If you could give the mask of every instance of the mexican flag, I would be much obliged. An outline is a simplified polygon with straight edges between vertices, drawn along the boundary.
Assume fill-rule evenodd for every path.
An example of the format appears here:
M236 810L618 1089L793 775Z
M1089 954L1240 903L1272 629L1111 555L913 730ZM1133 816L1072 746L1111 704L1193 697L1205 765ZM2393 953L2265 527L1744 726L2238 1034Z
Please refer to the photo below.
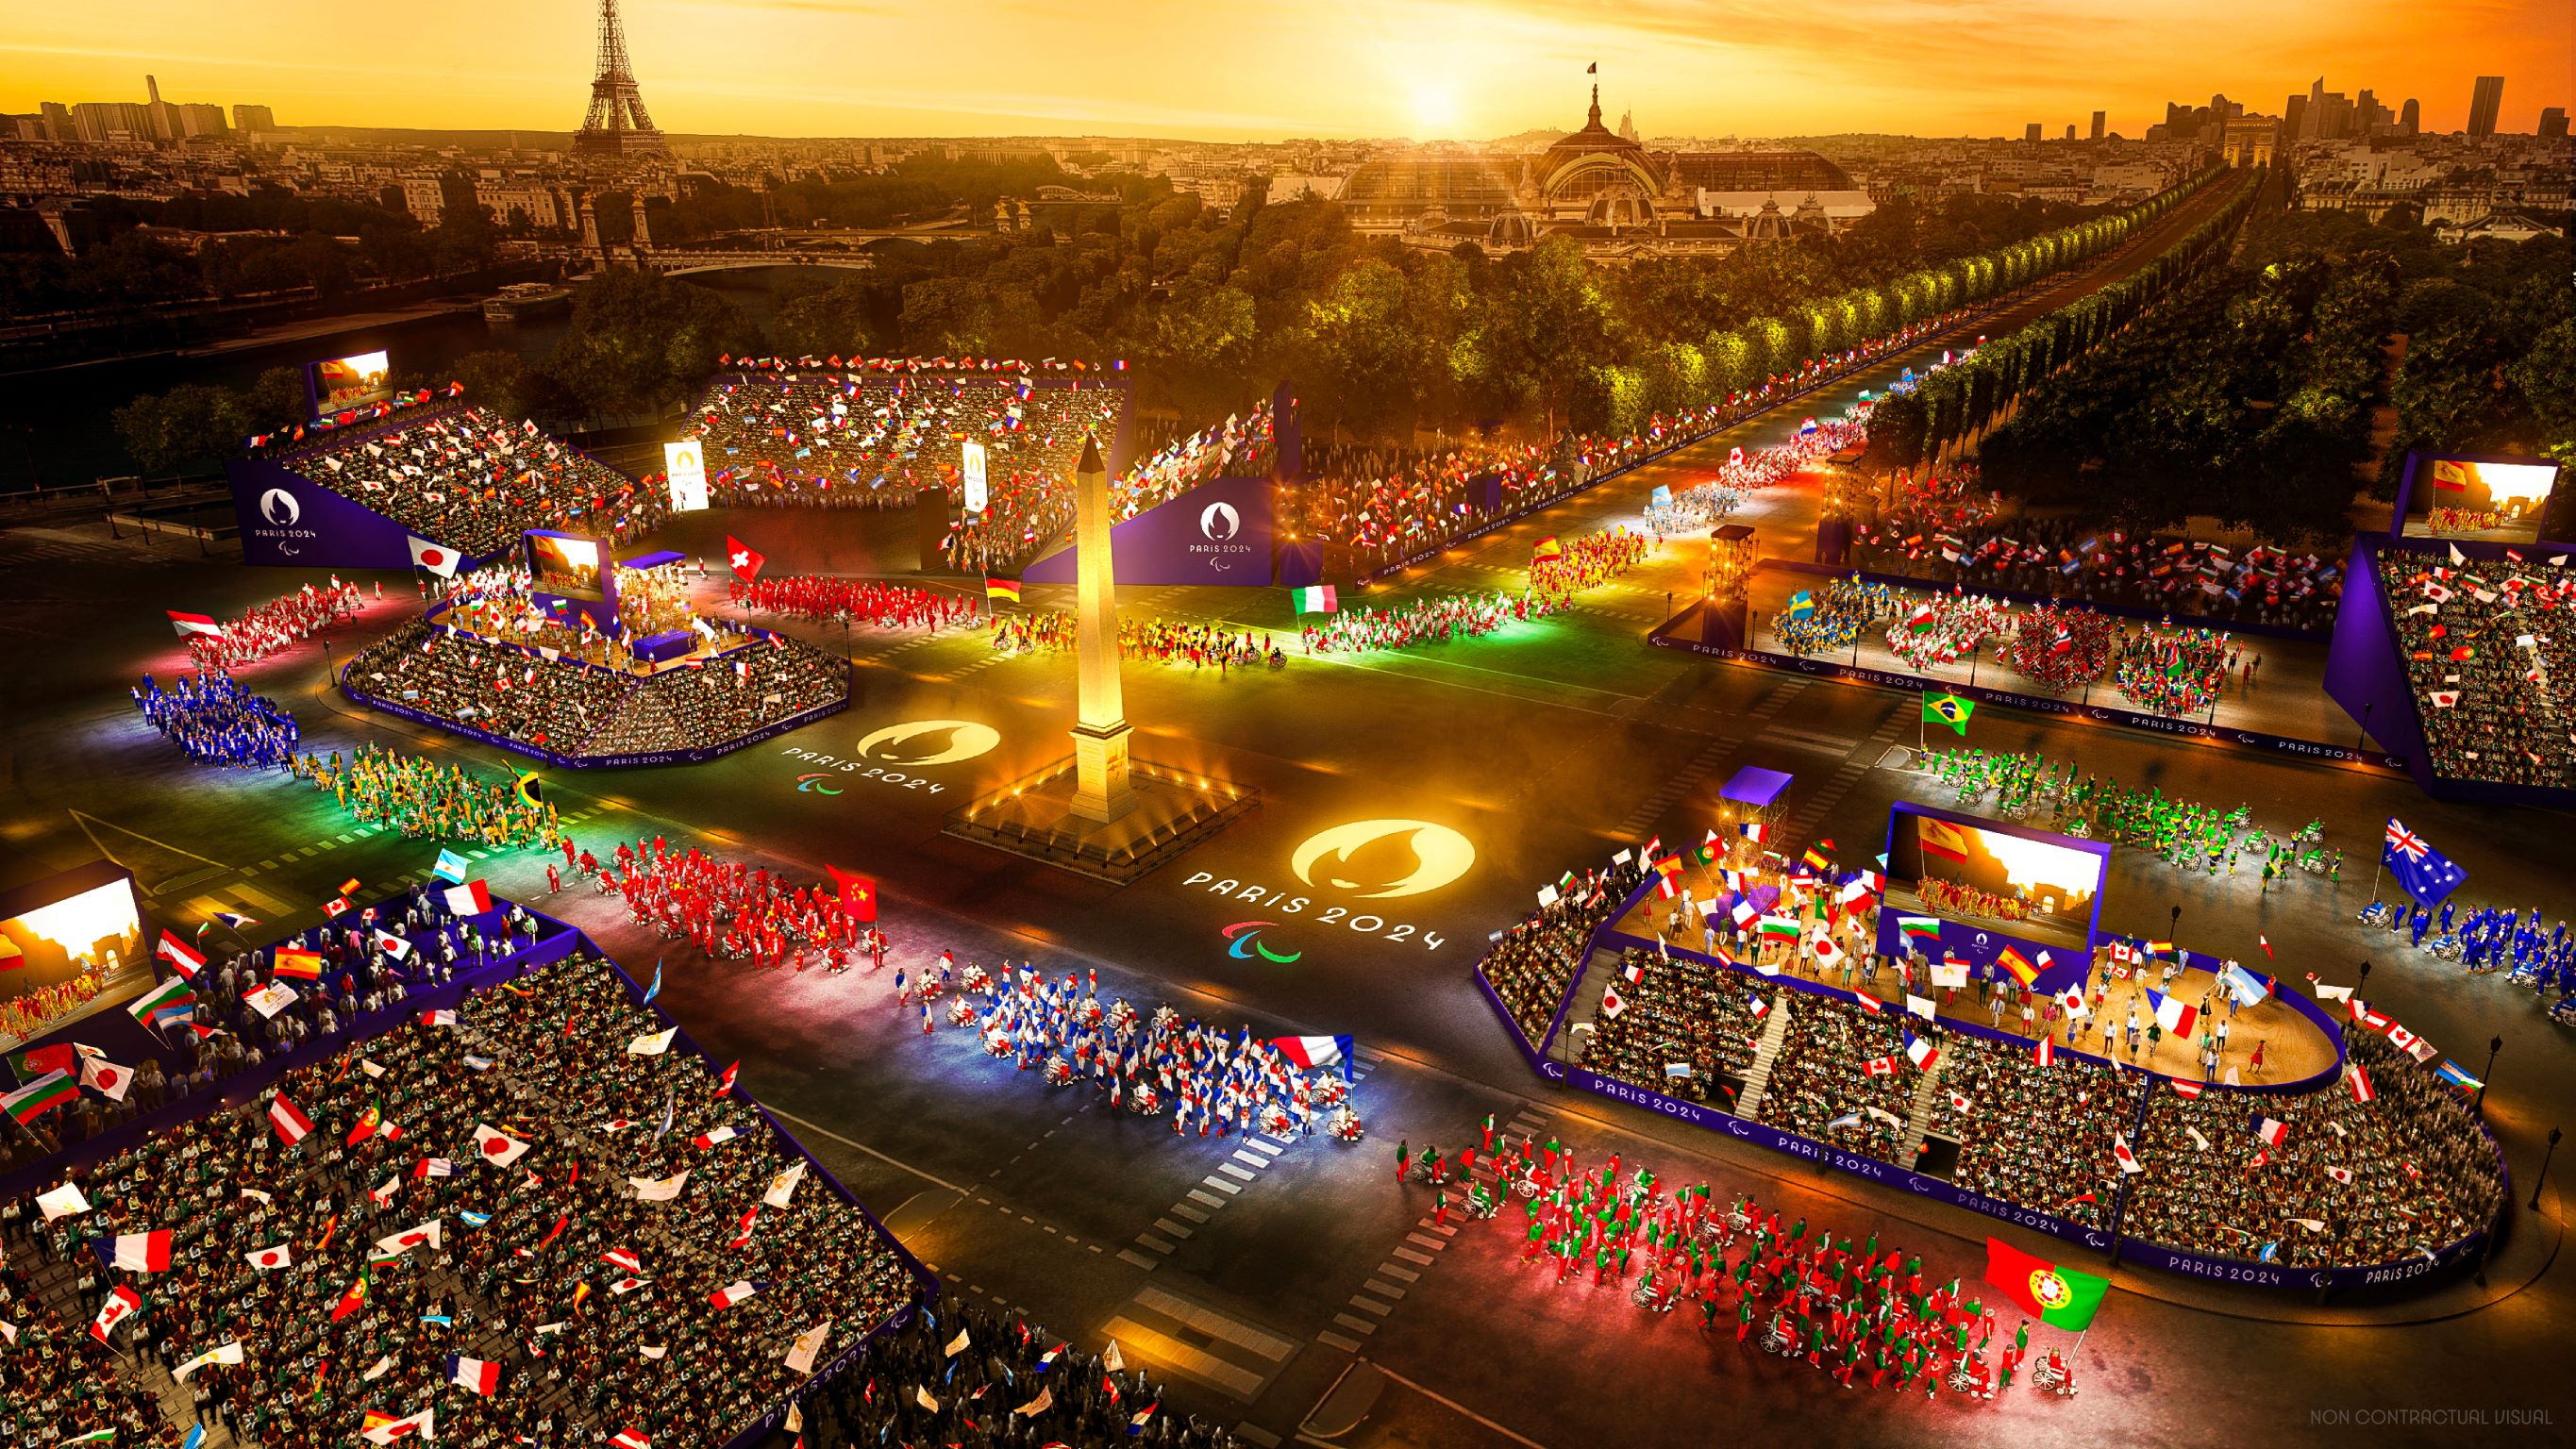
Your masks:
M2088 1328L2107 1290L2107 1279L2065 1268L2028 1254L1990 1236L1985 1281L2042 1322L2065 1331L2080 1332Z

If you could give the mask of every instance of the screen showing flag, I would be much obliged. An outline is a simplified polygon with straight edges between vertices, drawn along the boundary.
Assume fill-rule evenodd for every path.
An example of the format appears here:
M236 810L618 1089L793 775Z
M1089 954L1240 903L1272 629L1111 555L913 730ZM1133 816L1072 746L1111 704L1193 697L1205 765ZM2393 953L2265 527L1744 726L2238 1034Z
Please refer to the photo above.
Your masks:
M1909 937L1928 951L1933 943L1981 966L1991 966L2008 946L2035 963L2044 951L2071 965L2088 954L2109 849L2099 843L1899 802L1892 813L1888 838L1885 905L1880 917L1881 949L1902 955ZM1934 934L1926 922L1952 923Z
M316 361L308 364L307 381L315 415L320 418L386 401L391 397L389 353L380 350L350 356Z
M111 985L152 975L132 875L111 862L99 861L0 894L0 1003L37 997L45 1024L86 1014L90 1002Z
M534 530L526 535L534 591L596 602L606 599L602 565L607 553L600 540Z
M2452 455L2410 452L2397 516L2397 537L2512 544L2534 544L2545 538L2565 539L2574 529L2553 508L2561 465L2550 459Z

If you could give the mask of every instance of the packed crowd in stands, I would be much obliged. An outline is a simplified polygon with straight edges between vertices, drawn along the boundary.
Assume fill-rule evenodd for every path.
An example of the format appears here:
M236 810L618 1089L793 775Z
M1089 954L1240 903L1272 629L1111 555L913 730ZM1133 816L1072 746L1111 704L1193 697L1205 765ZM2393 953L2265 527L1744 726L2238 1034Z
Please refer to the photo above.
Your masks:
M2426 749L2437 775L2523 786L2565 788L2576 783L2576 716L2557 687L2560 679L2576 679L2576 631L2565 622L2576 606L2576 569L2534 559L2465 560L2445 566L2436 556L2391 549L2379 555L2379 581L2423 727Z
M465 405L366 432L336 434L277 459L297 473L398 522L416 534L468 556L489 556L514 546L526 530L546 528L608 536L620 545L656 530L665 520L667 498L537 430L533 422L517 423L477 406Z
M1226 420L1167 444L1111 480L1111 501L1115 519L1126 520L1205 482L1218 477L1267 477L1271 471L1276 440L1270 407L1266 403L1246 415L1230 415Z
M2405 1262L2457 1242L2488 1225L2503 1200L2496 1150L2467 1109L2467 1097L2372 1030L2357 1026L2344 1033L2350 1063L2366 1076L2371 1099L2360 1101L2348 1078L2297 1095L2246 1096L2210 1091L2190 1100L2161 1089L2153 1095L2136 1155L2143 1167L2125 1208L2122 1233L2169 1246L2297 1267ZM2288 1124L2284 1142L2271 1148L2253 1132L2267 1118Z
M638 648L662 635L687 634L694 650L714 651L756 636L745 624L699 615L689 602L685 572L678 563L618 571L617 615L613 627L603 627L559 594L540 599L541 589L522 560L505 560L446 580L438 592L446 607L436 618L442 634L451 629L535 652L535 658L523 658L522 667L565 660L598 665L612 671L636 671L676 656L658 647L639 655Z
M740 645L712 658L693 657L641 677L569 658L529 652L476 634L444 631L414 620L358 656L347 675L351 686L365 696L392 701L460 725L568 755L606 755L716 747L765 726L848 699L848 665L840 657L773 634L765 643Z
M1592 1030L1582 1035L1582 1064L1604 1076L1652 1086L1661 1092L1734 1109L1738 1083L1755 1060L1770 1007L1767 988L1730 969L1690 955L1676 956L1629 947L1618 960L1622 980L1610 984L1623 1003L1620 1012L1596 1015Z
M415 1437L471 1446L629 1435L672 1449L719 1449L806 1381L787 1361L800 1336L830 1320L816 1353L823 1364L903 1309L918 1283L881 1229L827 1188L749 1105L693 1057L630 1048L663 1029L602 962L583 956L467 998L448 1022L403 1025L291 1070L252 1100L162 1130L69 1179L90 1206L33 1229L33 1253L76 1269L47 1307L48 1328L0 1349L13 1389L22 1439L52 1444L99 1427L120 1428L119 1444L176 1440L148 1398L96 1395L103 1352L82 1329L112 1290L139 1292L146 1305L109 1329L106 1344L175 1366L232 1343L241 1352L190 1375L201 1409L245 1443L292 1446L352 1441L366 1412L419 1421ZM375 984L312 993L350 1006L405 989L387 956L352 946L332 974ZM167 1270L102 1269L90 1246L104 1236L168 1232ZM449 929L412 911L392 924L413 938L411 974L427 982L445 974L429 938ZM455 1382L450 1354L494 1364L499 1380L489 1392ZM260 1039L225 1035L197 1055L255 1065ZM313 1041L328 1038L329 1005L317 1010ZM13 1301L36 1291L12 1268ZM20 1201L15 1222L36 1225L34 1204Z
M2167 621L2133 630L2124 622L2119 629L2112 656L2117 686L2126 697L2148 712L2181 718L2211 709L2242 661L2249 684L2256 661L2250 652L2238 649L2227 632L2203 626L2178 626Z
M1023 1320L960 1303L922 1309L895 1331L876 1337L848 1369L805 1400L803 1436L817 1449L884 1449L887 1445L1009 1444L1086 1446L1130 1443L1184 1449L1233 1449L1240 1441L1219 1426L1163 1406L1164 1386L1125 1364L1122 1353L1086 1354Z
M1542 1041L1582 960L1593 930L1615 912L1642 875L1643 867L1632 859L1546 889L1541 907L1497 936L1475 968L1514 1020L1527 1042L1534 1047Z
M148 673L129 692L146 721L198 763L241 768L280 768L288 763L301 736L293 715L271 699L254 693L227 674L211 673L184 677L165 689Z
M848 968L853 951L883 947L882 938L861 923L874 918L874 902L844 901L839 891L820 884L792 884L783 873L722 860L694 845L676 851L664 835L619 842L607 858L565 848L566 863L625 901L630 919L671 939L687 939L711 958L743 960L770 970L819 964L836 971ZM550 864L550 880L562 879Z
M1868 571L1912 577L1940 584L2054 597L2098 605L2202 616L2264 626L2319 631L2330 629L2341 594L2340 565L2311 553L2295 555L2261 545L2242 553L2208 542L2098 532L2070 520L2021 518L2007 535L1999 521L1981 525L1956 521L1958 508L1901 508L1855 530L1852 564Z
M2137 1064L2208 1083L2238 1015L2208 977L2190 1039L2160 1032L2148 988L2185 993L2180 960L2112 945L2094 955L2086 1011L2070 1025L2063 1002L1985 967L1968 968L1966 984L1930 985L1930 962L1870 954L1867 930L1845 933L1830 962L1811 950L1814 927L1776 956L1749 910L1731 917L1728 904L1760 901L1759 870L1732 873L1731 888L1702 903L1686 898L1646 924L1670 946L1627 950L1592 967L1606 987L1577 1032L1587 1067L1638 1087L1738 1111L1733 1082L1751 1068L1772 1012L1789 1013L1752 1116L1796 1134L1920 1171L1937 1136L1959 1144L1952 1180L1973 1192L2080 1224L2103 1226L2122 1174L2115 1156L2148 1092L2148 1131L2130 1146L2151 1174L2134 1185L2124 1232L2174 1248L2307 1266L2391 1263L2459 1241L2490 1218L2500 1198L2493 1148L2465 1109L2465 1086L2429 1069L2426 1049L2396 1050L2393 1022L2358 1007L2344 1041L2364 1080L2332 1080L2298 1093L2249 1096L2228 1087L2265 1081L2264 1042L2236 1042L2225 1085L2168 1090ZM1496 951L1487 974L1534 1042L1565 998L1594 920L1577 914L1553 954ZM1838 871L1801 888L1795 864L1762 919L1803 918L1818 900L1844 898L1852 926L1871 915L1869 897ZM2074 1048L2043 1064L2031 1048L1951 1030L1897 1008L1904 1000L2029 1039L2050 1033ZM1759 974L1782 973L1883 996L1880 1011L1786 987ZM2266 1113L2290 1123L2289 1149L2261 1164L2253 1127ZM1907 1150L1917 1096L1925 1106L1923 1143ZM1914 1036L1935 1053L1918 1069L1906 1047ZM2282 1228L2283 1212L2316 1227ZM2135 1217L2141 1199L2157 1204L2151 1217Z
M960 440L980 442L987 451L988 506L983 515L952 531L943 547L953 565L971 572L1011 572L1071 524L1073 477L1086 437L1113 438L1128 398L1123 388L1105 385L1040 385L1017 373L908 372L894 375L821 370L720 375L697 409L691 432L706 442L711 497L722 506L787 503L818 507L906 507L920 495L962 488Z
M1284 664L1286 658L1268 631L1231 628L1197 621L1123 617L1119 621L1119 647L1123 659L1187 665L1194 671L1214 666L1223 675L1227 670ZM1062 652L1074 648L1078 641L1078 616L1069 611L1043 610L992 615L991 646L1002 654Z
M334 624L355 617L366 604L357 583L341 581L335 574L326 588L307 583L300 590L256 606L222 625L220 634L191 633L186 641L195 668L207 672L228 670L269 657Z
M815 622L845 622L873 628L923 628L934 632L944 626L974 623L981 615L981 601L973 596L919 586L856 578L808 575L764 576L750 583L734 577L728 594L733 604L750 610L787 615Z
M453 760L443 765L426 757L400 754L371 742L358 746L344 763L337 749L327 757L307 755L294 761L294 774L334 797L339 807L357 821L400 831L408 838L467 841L492 849L548 849L562 839L553 804L527 798L513 781L479 779Z
M2000 1346L1996 1316L1954 1279L1946 1285L1928 1284L1921 1256L1825 1230L1812 1234L1804 1217L1788 1225L1742 1192L1723 1205L1710 1184L1667 1185L1642 1164L1630 1171L1617 1151L1593 1168L1555 1141L1496 1141L1488 1127L1481 1148L1469 1149L1457 1180L1478 1212L1497 1213L1504 1191L1526 1189L1516 1227L1527 1241L1520 1261L1553 1272L1554 1288L1626 1287L1629 1302L1655 1312L1695 1302L1703 1331L1716 1331L1732 1297L1737 1343L1820 1369L1845 1388L1893 1389L1984 1402L2011 1385L2028 1349L2027 1320ZM2062 1355L2049 1348L2046 1380L2058 1392L2072 1392L2073 1376ZM1435 1162L1432 1173L1435 1202L1445 1201L1448 1176ZM1478 1174L1477 1154L1492 1186Z
M1148 1016L1119 996L1103 1002L1095 972L1051 977L1005 960L990 974L971 961L961 975L952 963L908 986L899 975L894 985L896 1008L917 1004L923 1033L936 1031L936 1002L946 995L948 1024L971 1033L982 1053L1033 1073L1048 1087L1083 1085L1107 1108L1147 1117L1169 1114L1175 1136L1247 1137L1257 1131L1282 1140L1313 1136L1320 1115L1334 1137L1355 1142L1362 1129L1349 1100L1349 1060L1311 1063L1282 1049L1307 1038L1258 1040L1243 1026L1230 1035L1161 1003Z

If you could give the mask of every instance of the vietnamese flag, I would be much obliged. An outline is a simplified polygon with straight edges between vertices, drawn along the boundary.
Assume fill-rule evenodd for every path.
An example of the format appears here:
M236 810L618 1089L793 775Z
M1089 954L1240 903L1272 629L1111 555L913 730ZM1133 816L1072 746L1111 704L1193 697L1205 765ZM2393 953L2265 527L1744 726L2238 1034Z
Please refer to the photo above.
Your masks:
M2065 1331L2080 1332L2088 1327L2108 1289L2107 1279L2059 1266L1989 1237L1985 1281L2042 1322Z

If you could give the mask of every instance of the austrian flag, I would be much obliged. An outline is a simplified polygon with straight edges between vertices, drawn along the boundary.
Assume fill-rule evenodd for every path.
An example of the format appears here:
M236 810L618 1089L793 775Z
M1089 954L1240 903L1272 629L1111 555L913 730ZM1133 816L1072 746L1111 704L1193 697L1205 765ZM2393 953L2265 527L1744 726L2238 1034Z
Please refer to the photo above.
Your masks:
M271 1101L269 1116L273 1126L284 1145L292 1146L299 1142L312 1131L312 1121L281 1093Z

